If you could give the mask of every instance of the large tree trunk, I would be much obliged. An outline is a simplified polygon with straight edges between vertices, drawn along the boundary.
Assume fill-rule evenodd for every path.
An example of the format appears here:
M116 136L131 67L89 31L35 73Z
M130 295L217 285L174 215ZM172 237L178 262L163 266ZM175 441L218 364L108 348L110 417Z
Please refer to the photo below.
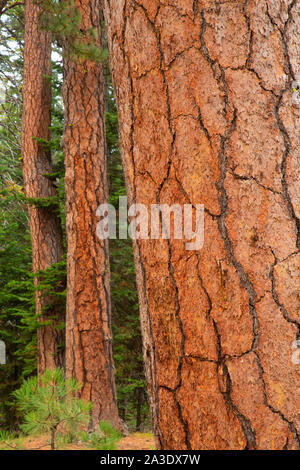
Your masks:
M299 226L300 112L292 103L292 83L298 67L300 1L269 2L258 0L215 2L208 0L104 0L113 78L119 112L121 145L130 203L205 204L205 242L202 251L186 251L184 240L139 240L134 243L146 366L154 429L158 447L164 449L299 449L299 404L300 400L299 371L293 361L293 343L299 334L300 241Z
M49 78L51 74L51 64L50 60L51 48L51 37L49 33L39 29L38 22L40 9L34 0L25 0L25 27L23 105L22 130L22 148L24 191L27 197L36 199L45 198L51 198L57 195L55 186L46 175L53 172L50 152L40 140L50 140L51 104L51 88ZM31 204L29 208L30 228L32 244L33 268L34 272L44 270L61 259L63 252L62 233L60 220L56 212L50 208L42 207L38 204ZM63 331L55 328L55 324L63 322L65 318L59 318L54 308L49 305L53 300L36 292L36 313L41 316L41 321L51 318L52 324L38 329L38 372L42 373L46 368L52 369L63 365L61 346L63 339ZM47 313L43 312L47 309Z
M65 60L64 73L65 132L64 141L66 176L66 217L68 252L68 283L66 337L66 377L74 377L82 383L81 397L93 402L92 424L95 428L101 419L111 422L116 428L120 427L116 401L115 378L112 349L109 251L108 240L100 241L96 235L96 210L99 205L108 201L107 162L105 139L105 132L103 72L102 65L89 60L83 62L79 57L77 61ZM75 2L82 15L81 32L86 33L92 27L97 27L99 35L98 44L101 48L101 36L100 23L101 19L99 2L91 0L84 0Z

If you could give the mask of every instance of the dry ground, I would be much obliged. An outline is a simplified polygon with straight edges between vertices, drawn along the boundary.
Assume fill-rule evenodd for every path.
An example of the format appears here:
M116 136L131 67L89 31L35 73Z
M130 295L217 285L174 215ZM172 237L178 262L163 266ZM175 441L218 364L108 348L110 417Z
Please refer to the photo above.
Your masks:
M148 433L134 433L121 439L118 444L117 447L118 450L155 450L155 445L153 435ZM49 441L49 437L45 435L46 436L32 437L25 438L18 443L13 443L12 446L13 447L17 446L21 450L50 450ZM60 449L69 450L92 450L88 445L83 442L79 442L78 444L71 444L60 447ZM8 450L11 447L7 447Z

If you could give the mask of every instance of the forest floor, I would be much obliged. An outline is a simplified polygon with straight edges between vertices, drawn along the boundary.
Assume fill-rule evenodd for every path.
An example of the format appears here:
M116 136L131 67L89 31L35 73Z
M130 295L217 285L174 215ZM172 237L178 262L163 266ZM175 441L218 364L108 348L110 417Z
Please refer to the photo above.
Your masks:
M117 443L116 448L118 450L155 450L155 442L152 434L148 433L134 433L123 438ZM22 438L15 441L6 446L4 443L0 442L0 446L1 450L10 450L14 449L23 450L50 450L49 441L49 436L43 435L44 436ZM75 444L67 444L58 446L58 450L96 450L89 445L83 442L79 442Z
M155 450L155 443L154 438L152 434L135 433L121 439L118 444L118 450Z

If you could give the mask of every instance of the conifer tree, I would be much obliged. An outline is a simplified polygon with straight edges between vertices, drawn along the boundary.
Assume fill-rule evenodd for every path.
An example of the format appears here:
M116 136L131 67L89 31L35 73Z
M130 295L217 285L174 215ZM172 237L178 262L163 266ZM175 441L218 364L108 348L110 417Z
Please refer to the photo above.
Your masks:
M45 433L50 434L50 440L51 450L56 450L57 440L59 434L72 435L74 436L79 435L80 427L86 426L88 422L91 403L85 402L81 400L76 400L74 396L80 386L74 379L65 380L63 369L46 370L38 377L31 377L25 381L19 389L15 391L13 395L16 399L18 408L23 416L23 421L21 425L21 429L25 434L34 435L39 435Z
M32 247L33 271L37 274L61 260L63 253L63 245L61 224L57 211L57 192L54 183L50 177L53 171L50 151L48 145L50 138L51 108L51 88L50 84L51 68L50 56L51 52L51 34L39 28L39 17L41 13L41 8L35 0L25 0L24 65L23 100L22 135L22 152L24 191L29 203L28 207ZM42 373L45 369L51 369L64 364L61 349L63 339L63 332L59 326L64 319L59 316L54 306L52 296L43 296L37 289L36 294L36 312L42 324L38 329L38 372ZM36 287L41 278L38 274L35 279Z
M80 18L78 26L80 33L72 39L72 33L64 39L64 51L65 57L63 94L65 109L65 130L63 139L66 173L65 181L66 193L66 226L68 250L67 268L68 272L67 314L66 321L66 375L77 379L82 385L79 396L93 403L92 418L92 426L96 427L100 420L108 421L117 429L121 428L117 407L114 366L112 348L110 278L110 269L108 240L100 241L96 234L96 210L100 204L108 202L107 160L105 136L104 93L103 66L98 60L101 53L101 18L100 3L92 0L77 0L73 17Z
M146 368L155 437L160 449L300 449L299 403L300 395L298 369L292 359L299 339L299 259L300 255L299 156L299 44L300 0L277 2L258 0L215 2L209 0L103 0L113 80L118 103L121 149L126 176L129 203L158 204L205 204L204 247L200 250L186 251L185 240L137 240L134 245Z

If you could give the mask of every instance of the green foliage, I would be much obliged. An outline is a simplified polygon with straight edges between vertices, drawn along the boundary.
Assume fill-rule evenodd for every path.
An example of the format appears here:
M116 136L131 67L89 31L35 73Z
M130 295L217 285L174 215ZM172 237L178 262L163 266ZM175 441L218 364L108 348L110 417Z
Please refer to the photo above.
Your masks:
M122 434L111 426L109 422L104 421L99 423L100 432L92 434L89 445L93 448L97 450L116 450L116 445L121 438L122 438Z
M23 6L9 10L4 22L0 21L1 48L0 53L0 86L5 89L5 102L0 105L0 340L5 341L7 352L7 364L0 366L0 429L18 429L19 418L11 392L20 386L24 378L36 373L37 344L36 339L37 325L41 326L35 314L35 298L34 277L32 273L31 241L28 225L27 202L23 192L22 167L20 142L22 106L22 84L23 62L22 58L23 38ZM62 223L64 223L64 174L63 153L60 147L60 142L63 130L63 113L61 95L61 86L62 68L60 63L53 63L52 94L53 98L52 111L51 141L47 144L54 160L53 180L58 188L58 200L54 201L59 207ZM58 313L65 311L66 264L62 261L43 273L38 273L41 284L38 288L46 295L51 297L52 304ZM62 328L63 324L59 323L56 328ZM47 321L52 321L51 316Z
M0 430L0 442L2 441L11 442L14 438L15 436L8 431L4 430Z
M36 374L36 331L39 319L35 315L35 290L32 270L30 234L28 228L27 201L23 192L22 167L20 139L22 107L23 37L23 5L8 11L4 21L0 18L0 37L1 41L0 60L0 87L5 89L5 103L0 104L0 340L5 341L7 349L7 364L0 367L0 429L19 430L20 410L16 409L15 398L10 394L21 386L22 380ZM149 426L149 411L143 367L142 346L131 240L110 240L111 284L113 315L114 352L118 398L120 415L132 429ZM64 45L69 54L79 60L103 58L103 51L97 45L97 36L93 30L83 33L78 30L81 19L77 11L71 12L72 2L42 1L47 7L44 11L44 26L53 32L58 44L52 47L58 58L52 65L53 76L48 78L52 87L52 117L50 141L39 141L40 145L50 151L53 164L53 173L44 175L56 185L58 198L47 200L31 200L32 203L59 211L63 229L65 234L65 216L64 155L61 147L64 119L61 92L62 79L61 46ZM126 194L124 178L118 145L118 119L108 67L104 61L106 80L106 129L109 163L110 202L118 209L118 196ZM38 290L51 299L48 312L43 310L43 315L47 318L43 325L55 322L57 328L63 328L64 324L51 317L50 309L54 310L63 318L66 301L66 261L64 259L44 272L37 273L39 281ZM69 435L56 436L60 439L73 439L71 431ZM81 51L81 43L85 44Z
M150 427L149 407L142 354L142 342L140 326L138 301L132 245L131 239L123 240L110 240L111 283L114 347L114 358L116 369L116 379L120 417L126 421L130 429L139 430L142 426L145 428ZM107 73L106 100L108 107L106 114L106 134L109 162L109 201L118 210L119 197L126 195L126 190L123 169L118 144L118 120L109 73Z
M34 296L33 277L31 273L31 250L30 237L27 225L27 214L19 194L19 185L14 182L9 182L5 179L0 180L0 339L5 341L7 350L7 364L0 367L0 427L11 427L16 418L14 406L9 397L11 391L20 385L23 374L31 373L35 370L36 342L35 334L36 324L34 309ZM6 166L7 178L14 173L9 166ZM17 170L14 175L18 182ZM0 155L3 150L0 143ZM2 129L0 125L0 141Z
M33 205L40 208L46 208L52 210L58 210L59 212L58 198L57 196L53 196L51 197L31 198L29 197L25 198L26 202L31 205Z
M23 436L17 436L14 434L7 431L0 431L0 450L22 450L24 447L24 440Z
M43 296L47 297L51 297L53 300L53 304L49 303L48 308L52 310L54 306L57 313L59 311L64 311L64 306L66 299L66 261L65 256L61 261L53 264L48 268L35 274L35 275L39 280L38 284L36 288Z
M107 59L107 54L99 45L98 31L94 28L90 28L85 31L81 28L81 13L77 8L74 0L65 0L63 3L55 0L37 0L37 3L41 5L42 9L42 13L40 17L40 23L43 28L51 32L60 45L64 45L64 54L73 60L91 60L97 62Z
M51 434L51 450L55 450L57 435L59 433L67 434L79 432L80 426L88 424L91 408L91 403L86 403L79 399L75 399L74 395L80 389L80 385L73 379L65 380L63 370L57 369L53 371L46 370L44 374L39 377L39 381L35 376L25 380L21 388L13 393L17 403L17 407L23 415L23 422L20 427L25 434L34 435L45 433Z

